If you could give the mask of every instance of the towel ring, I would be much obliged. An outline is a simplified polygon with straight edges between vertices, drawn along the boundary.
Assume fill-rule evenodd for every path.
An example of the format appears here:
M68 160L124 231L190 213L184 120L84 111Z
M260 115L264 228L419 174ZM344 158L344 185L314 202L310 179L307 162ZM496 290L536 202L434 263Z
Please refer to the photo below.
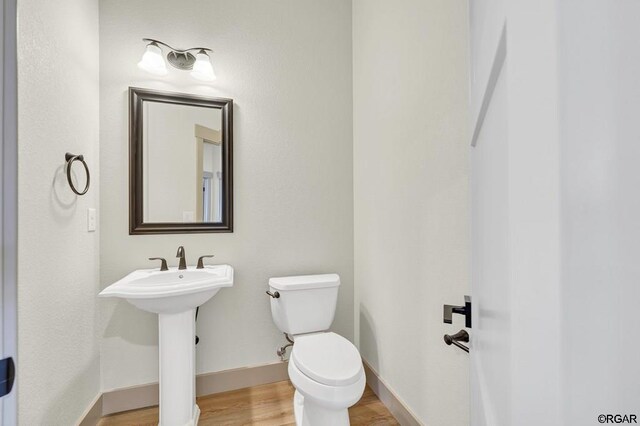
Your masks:
M65 153L66 167L66 172L67 180L71 188L74 193L81 196L87 193L90 185L90 172L82 154L76 155L69 153ZM84 167L86 174L86 185L83 191L78 191L73 183L71 176L71 167L74 161L80 161Z

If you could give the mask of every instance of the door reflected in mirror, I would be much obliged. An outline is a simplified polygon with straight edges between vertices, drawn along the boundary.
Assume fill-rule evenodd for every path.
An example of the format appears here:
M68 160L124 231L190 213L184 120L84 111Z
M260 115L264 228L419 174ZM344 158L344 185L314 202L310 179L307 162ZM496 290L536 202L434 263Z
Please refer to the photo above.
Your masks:
M201 178L196 180L200 183L202 194L200 205L197 205L196 211L202 214L195 219L205 222L213 222L217 223L221 222L222 216L222 191L221 148L220 143L216 143L210 140L202 139L202 155L199 155L198 163L200 166L200 174Z
M231 174L231 100L151 91L131 88L131 171L132 175L131 196L130 233L230 232L232 219Z

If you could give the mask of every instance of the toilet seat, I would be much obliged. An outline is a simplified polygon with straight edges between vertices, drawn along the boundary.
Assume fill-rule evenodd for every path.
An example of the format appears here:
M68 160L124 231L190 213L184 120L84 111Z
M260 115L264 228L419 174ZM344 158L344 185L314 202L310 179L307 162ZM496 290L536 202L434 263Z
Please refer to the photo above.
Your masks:
M349 386L359 381L364 374L362 360L356 347L344 337L332 332L326 332L300 336L296 335L290 361L294 363L298 370L312 380L323 385L336 387Z

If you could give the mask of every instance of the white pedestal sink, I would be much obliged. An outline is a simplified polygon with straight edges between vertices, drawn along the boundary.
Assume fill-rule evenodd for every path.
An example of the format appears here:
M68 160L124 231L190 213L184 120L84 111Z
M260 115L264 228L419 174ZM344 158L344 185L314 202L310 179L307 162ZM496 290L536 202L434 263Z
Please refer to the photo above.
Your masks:
M98 296L123 298L140 309L159 314L159 342L160 426L193 426L197 424L200 412L195 400L195 309L215 295L221 288L233 286L233 268L228 265L214 265L200 269L190 266L185 270L170 268L167 272L156 269L137 270L103 290Z

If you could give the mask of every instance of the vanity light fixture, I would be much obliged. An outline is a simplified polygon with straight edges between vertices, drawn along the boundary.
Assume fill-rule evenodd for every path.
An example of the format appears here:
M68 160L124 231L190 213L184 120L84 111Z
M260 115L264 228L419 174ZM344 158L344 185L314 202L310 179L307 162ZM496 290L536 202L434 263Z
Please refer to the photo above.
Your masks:
M216 77L209 56L203 48L196 54L196 58L191 71L191 76L199 80L204 81L211 81L216 79Z
M142 38L147 44L146 49L138 65L139 68L153 74L162 76L167 74L167 69L161 46L166 47L169 51L166 56L167 61L175 68L182 70L191 70L191 76L202 81L212 81L216 79L208 52L213 52L208 48L200 47L184 49L176 49L161 41L147 38Z

